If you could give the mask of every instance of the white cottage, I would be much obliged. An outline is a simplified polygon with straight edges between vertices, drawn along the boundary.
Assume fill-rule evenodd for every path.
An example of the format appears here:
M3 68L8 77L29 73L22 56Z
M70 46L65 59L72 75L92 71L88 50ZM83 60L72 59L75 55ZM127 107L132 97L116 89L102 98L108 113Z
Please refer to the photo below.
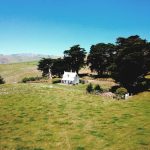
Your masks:
M61 83L68 84L78 84L79 82L79 77L77 73L75 72L64 72L63 76L61 80Z

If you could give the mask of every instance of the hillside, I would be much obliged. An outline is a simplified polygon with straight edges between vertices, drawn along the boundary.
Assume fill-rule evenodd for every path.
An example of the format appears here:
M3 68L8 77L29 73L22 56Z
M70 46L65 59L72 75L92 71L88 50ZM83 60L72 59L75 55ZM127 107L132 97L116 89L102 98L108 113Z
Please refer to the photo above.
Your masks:
M53 58L57 58L57 56L48 55L34 54L16 54L6 55L0 54L0 64L7 64L12 63L25 62L36 61L41 59L42 58L46 58L50 57Z
M22 78L26 77L35 76L41 76L41 72L37 70L37 66L38 62L36 61L34 62L26 62L20 63L4 64L0 64L0 74L4 79L6 82L7 83L14 83L18 82L22 80Z
M117 150L148 150L150 147L150 105L150 92L145 92L133 97L126 101L119 101L94 95L85 94L85 89L86 85L72 86L55 85L41 84L14 84L6 85L0 85L0 102L1 106L0 117L0 136L1 134L0 143L0 149L5 150L15 149L18 150L46 150L50 149L73 150Z
M80 84L76 86L70 86L55 84L42 83L12 84L21 81L22 77L35 76L41 76L41 72L37 71L37 61L29 62L7 64L0 64L0 75L2 75L8 84L0 85L0 107L1 105L0 114L0 150L9 150L13 149L18 150L39 150L56 149L67 150L65 149L74 150L100 150L98 149L107 150L136 150L147 150L150 146L150 104L150 92L144 92L132 97L125 101L124 100L120 101L106 97L96 95L88 94L85 91L87 84ZM91 82L100 84L102 88L106 89L115 84L112 79L102 80L92 80L89 76L88 78ZM88 68L80 70L81 73L88 72ZM148 74L147 78L149 78Z

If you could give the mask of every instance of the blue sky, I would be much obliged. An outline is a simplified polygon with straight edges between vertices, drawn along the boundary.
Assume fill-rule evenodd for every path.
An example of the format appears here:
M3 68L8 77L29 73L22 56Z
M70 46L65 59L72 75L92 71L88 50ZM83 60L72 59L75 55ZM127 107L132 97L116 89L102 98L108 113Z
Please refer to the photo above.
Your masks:
M121 36L125 37L137 34L141 36L141 37L150 41L150 0L0 0L0 54L25 53L35 53L55 55L62 55L63 51L76 44L80 44L82 48L83 46L88 52L91 45L96 43L103 42L107 43L110 42L114 43L117 37Z

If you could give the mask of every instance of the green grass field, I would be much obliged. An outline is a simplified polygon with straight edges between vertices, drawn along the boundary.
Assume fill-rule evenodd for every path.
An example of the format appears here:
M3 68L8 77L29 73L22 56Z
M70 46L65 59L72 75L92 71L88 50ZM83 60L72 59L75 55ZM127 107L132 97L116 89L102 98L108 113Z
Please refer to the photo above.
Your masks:
M49 150L53 149L58 150L127 150L150 150L150 92L145 92L135 96L126 101L125 100L119 101L94 95L85 94L85 85L73 86L54 85L42 84L6 84L0 86L0 150Z
M37 62L26 62L24 63L19 63L0 65L0 74L5 80L7 84L4 85L0 85L0 150L49 150L53 149L58 150L129 150L149 150L150 148L150 92L145 92L135 96L126 101L122 101L114 100L109 98L86 94L85 91L86 85L72 86L56 85L44 84L40 83L34 84L11 84L21 81L23 77L39 76L42 74L37 69ZM100 84L102 88L107 89L115 83L107 81L95 81Z
M25 62L21 63L5 64L0 64L0 75L5 79L6 83L15 83L21 81L24 77L39 76L42 74L37 70L37 66L38 62L34 61L36 62Z

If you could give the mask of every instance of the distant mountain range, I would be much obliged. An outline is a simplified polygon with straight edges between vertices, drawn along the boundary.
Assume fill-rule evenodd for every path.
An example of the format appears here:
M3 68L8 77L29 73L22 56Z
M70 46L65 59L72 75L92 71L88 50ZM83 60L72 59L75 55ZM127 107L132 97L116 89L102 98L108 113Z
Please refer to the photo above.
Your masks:
M48 57L53 58L58 58L58 56L48 55L37 54L33 54L27 53L29 54L16 54L6 55L0 54L0 64L5 64L14 63L23 62L36 61L41 59L42 58L50 58Z

